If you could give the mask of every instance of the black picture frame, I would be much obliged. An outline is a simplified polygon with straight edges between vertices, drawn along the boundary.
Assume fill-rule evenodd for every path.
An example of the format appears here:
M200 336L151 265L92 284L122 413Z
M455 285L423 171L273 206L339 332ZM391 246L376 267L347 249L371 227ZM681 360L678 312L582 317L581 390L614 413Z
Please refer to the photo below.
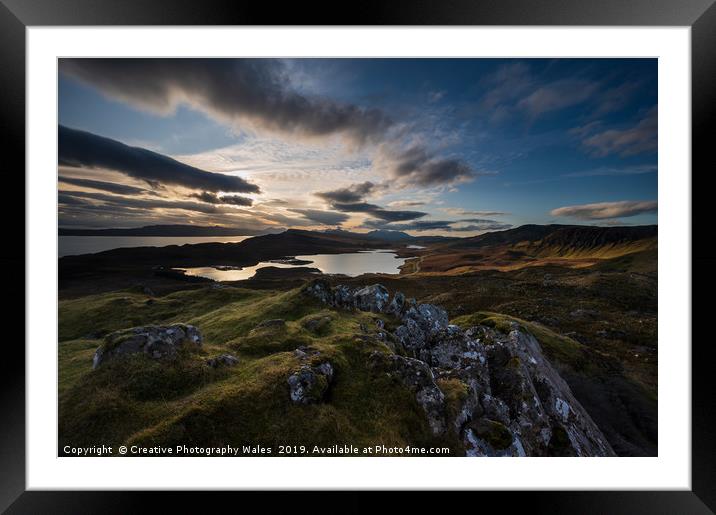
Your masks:
M215 0L0 0L0 92L0 125L5 145L5 191L13 191L16 202L23 202L25 157L25 29L32 26L89 25L513 25L691 26L692 72L692 170L701 169L700 174L691 172L692 196L692 491L584 492L479 492L467 494L452 493L450 503L464 501L476 509L495 503L501 506L523 505L532 512L569 513L712 513L716 508L716 412L713 347L707 328L711 306L707 294L713 291L716 257L705 237L712 234L705 179L707 163L713 169L712 134L716 133L716 5L713 0L519 0L488 1L469 0L365 2L328 6L300 3L274 4ZM15 324L18 334L4 340L3 356L0 360L0 509L10 513L136 513L151 509L150 498L159 496L163 511L189 512L198 508L206 510L209 495L213 504L241 494L243 508L258 500L269 513L307 504L303 493L261 495L261 499L251 499L259 493L121 492L54 492L25 491L25 371L24 334L18 321L24 318L24 289L18 270L26 270L24 245L16 244L1 253L0 260L14 283L8 313L9 325ZM328 502L340 507L340 511L361 511L383 503L381 494L348 492ZM6 201L3 206L7 222L15 223L13 241L24 242L24 230L17 221L19 208ZM401 502L401 512L431 506L422 493L412 493Z

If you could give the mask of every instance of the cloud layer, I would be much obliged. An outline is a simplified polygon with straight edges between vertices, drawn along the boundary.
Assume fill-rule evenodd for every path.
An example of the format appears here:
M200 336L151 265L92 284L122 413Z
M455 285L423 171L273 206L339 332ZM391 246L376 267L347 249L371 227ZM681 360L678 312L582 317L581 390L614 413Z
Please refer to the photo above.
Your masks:
M475 232L510 229L513 225L490 220L478 220L474 223L467 225L461 225L472 220L445 221L423 220L418 220L407 223L387 223L377 220L369 220L364 223L365 227L373 229L422 232L429 231L464 232Z
M383 145L374 163L377 169L384 171L387 176L404 184L421 187L429 187L455 184L469 181L485 172L479 173L464 161L460 159L439 157L425 146L420 144L416 144L403 149Z
M60 165L107 169L116 171L151 184L171 184L192 189L201 189L214 192L221 191L232 192L259 193L259 187L239 177L205 171L185 164L163 155L142 148L129 146L117 141L87 132L73 129L60 125L58 132L58 156Z
M332 209L345 213L362 213L383 221L388 222L412 220L426 216L426 212L407 210L389 210L375 204L369 203L364 200L367 195L386 189L386 184L377 185L371 182L365 182L330 191L316 192L314 195L322 199L328 203Z
M259 129L310 136L343 135L359 145L379 139L393 122L382 112L324 98L306 96L291 88L289 75L283 63L275 59L148 59L62 59L60 63L61 72L99 88L103 93L141 108L164 114L172 113L180 104L189 105L224 123L248 125Z
M375 192L379 191L381 187L369 181L361 183L353 184L347 187L341 188L334 190L314 193L316 196L330 203L346 203L346 204L362 202L365 197Z
M657 108L654 107L640 120L634 126L620 129L599 130L599 124L591 124L585 127L576 129L575 133L583 135L582 144L591 154L597 157L604 157L612 154L616 154L622 157L627 157L648 152L656 151L658 147L658 117Z
M190 195L190 197L199 199L203 202L214 204L226 204L240 206L251 206L253 203L253 199L236 195L224 195L220 196L211 192L203 192L201 193L195 193Z
M349 216L343 213L339 213L331 211L318 210L312 209L291 209L290 211L300 214L306 219L319 224L330 225L339 225L348 220Z
M657 201L619 201L617 202L607 202L561 207L553 210L549 213L554 216L567 217L571 217L583 220L600 220L634 216L647 213L657 213L658 205Z
M154 191L133 186L96 180L70 177L59 176L59 181L64 183L82 187L105 191L112 193L123 195L128 195L145 194L156 195Z

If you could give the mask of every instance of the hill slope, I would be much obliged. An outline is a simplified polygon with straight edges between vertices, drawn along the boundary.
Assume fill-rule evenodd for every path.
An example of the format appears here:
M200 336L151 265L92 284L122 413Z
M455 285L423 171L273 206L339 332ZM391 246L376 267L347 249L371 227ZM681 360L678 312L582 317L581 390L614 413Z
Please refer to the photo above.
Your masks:
M559 265L573 267L591 266L605 259L615 258L638 252L657 250L657 226L608 227L551 225L526 225L513 229L485 234L430 247L431 252L419 261L420 272L462 273L482 269L496 269L511 270L532 266Z
M327 448L349 444L360 448L382 444L385 448L440 447L446 455L612 455L604 436L551 365L543 358L537 338L553 353L571 356L580 352L580 344L548 332L522 332L518 325L475 324L465 333L447 323L447 316L436 306L403 304L397 293L389 307L382 286L364 290L327 289L320 280L302 289L285 292L254 291L237 288L207 288L151 298L134 290L60 302L60 447L95 442L153 447L200 446L216 447L238 442L267 448L267 454L277 455L280 444ZM146 353L122 354L92 370L92 355L99 344L108 353L116 333L102 343L102 334L140 324L170 324L178 322L193 324L204 334L204 345L181 350L175 359L164 361ZM233 356L226 366L215 365L227 352Z
M507 245L516 246L528 243L533 245L540 244L550 247L568 247L572 249L587 249L657 237L657 226L609 227L570 225L538 225L528 224L513 229L491 232L468 238L464 238L442 245L439 249L474 249Z

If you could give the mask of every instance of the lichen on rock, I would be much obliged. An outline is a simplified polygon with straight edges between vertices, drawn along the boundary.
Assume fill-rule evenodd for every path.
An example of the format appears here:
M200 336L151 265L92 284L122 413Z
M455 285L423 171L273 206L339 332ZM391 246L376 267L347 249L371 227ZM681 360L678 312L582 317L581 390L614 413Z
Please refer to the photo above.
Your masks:
M186 324L176 324L168 326L147 326L137 327L111 333L106 336L102 345L96 350L93 360L93 368L97 368L106 361L131 354L142 353L153 359L174 359L182 347L199 348L202 343L202 337L200 332L195 326Z
M289 388L289 395L291 400L296 403L303 404L307 404L316 403L322 401L333 379L334 373L334 368L330 362L326 361L313 366L306 364L301 365L299 370L290 375L287 381Z
M391 300L387 289L378 284L355 290L342 285L331 288L328 282L321 279L308 285L303 292L333 307L383 313L395 317L399 324L392 334L387 334L384 340L397 342L408 355L404 356L376 351L371 354L372 367L379 366L413 392L418 403L425 411L428 425L436 436L450 430L459 436L469 456L540 456L561 455L584 456L610 456L615 455L605 437L574 396L569 387L545 357L536 338L516 323L504 323L497 326L477 325L464 329L450 324L447 312L439 306L407 300L402 293L396 293ZM435 378L458 380L464 390L447 398ZM313 376L304 370L304 375L294 380L297 385L300 379L312 384Z

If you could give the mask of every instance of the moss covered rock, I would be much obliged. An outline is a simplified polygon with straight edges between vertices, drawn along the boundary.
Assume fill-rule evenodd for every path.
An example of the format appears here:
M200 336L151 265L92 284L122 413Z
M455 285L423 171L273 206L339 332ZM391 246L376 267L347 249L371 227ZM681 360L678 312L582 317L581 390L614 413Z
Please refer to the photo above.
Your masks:
M143 353L154 359L173 359L184 345L199 348L202 343L202 337L200 332L194 325L180 324L174 324L169 326L150 326L136 327L111 333L105 337L103 344L98 348L93 359L93 368L97 368L103 363L111 359L132 354Z
M289 396L293 402L303 404L309 404L319 402L323 400L335 373L331 362L325 361L314 366L302 365L300 369L289 377L287 381L289 388Z

